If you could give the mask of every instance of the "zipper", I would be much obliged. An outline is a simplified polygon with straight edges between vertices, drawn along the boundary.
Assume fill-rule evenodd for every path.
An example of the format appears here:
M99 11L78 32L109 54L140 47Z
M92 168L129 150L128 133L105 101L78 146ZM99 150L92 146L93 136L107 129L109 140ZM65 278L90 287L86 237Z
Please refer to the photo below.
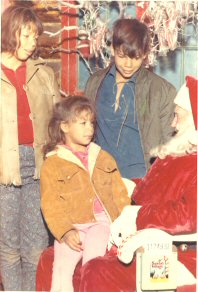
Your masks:
M25 90L27 85L32 79L37 72L38 72L39 68L37 68L33 74L29 79L24 86L24 90ZM2 77L1 76L1 80L5 82L15 88L12 83L11 83Z
M13 87L15 88L13 84L10 82L2 78L1 79L1 80Z
M139 114L137 105L136 90L136 83L135 86L135 91L134 100L135 104L137 111L136 109L137 119L138 126L140 138L140 143L142 147L144 159L145 166L146 168L146 172L148 171L148 167L146 158L145 153L145 148L142 142L143 138L142 140L142 132L140 128L139 118Z
M38 67L36 70L26 83L26 86L28 84L37 72L39 69Z
M111 217L110 216L104 205L98 195L96 191L92 181L91 182L91 178L90 177L90 182L95 194L95 195L103 207L108 218L110 222L111 224L112 222Z

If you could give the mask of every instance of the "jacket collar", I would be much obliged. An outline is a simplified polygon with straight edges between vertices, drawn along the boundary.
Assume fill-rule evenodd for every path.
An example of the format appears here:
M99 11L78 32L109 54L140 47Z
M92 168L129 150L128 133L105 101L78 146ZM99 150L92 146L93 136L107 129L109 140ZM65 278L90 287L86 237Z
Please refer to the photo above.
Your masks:
M65 146L58 145L56 149L48 153L47 156L48 157L52 155L56 155L61 158L71 162L79 166L84 169L85 169L85 167L82 163L79 158L72 153L72 151L64 147ZM93 172L96 162L98 156L101 149L101 147L96 144L92 142L91 141L88 154L88 158L89 172L91 177L93 173Z
M1 70L1 80L2 80L14 87L10 81L7 77L2 69Z
M39 65L41 65L45 64L44 60L40 59L36 60L28 59L26 62L27 67L26 72L26 84L30 81L39 69ZM1 79L13 86L7 77L2 69L1 70Z
M33 77L39 69L39 65L41 65L45 64L45 61L41 59L36 60L28 59L26 63L27 64L26 83L27 85L28 83Z

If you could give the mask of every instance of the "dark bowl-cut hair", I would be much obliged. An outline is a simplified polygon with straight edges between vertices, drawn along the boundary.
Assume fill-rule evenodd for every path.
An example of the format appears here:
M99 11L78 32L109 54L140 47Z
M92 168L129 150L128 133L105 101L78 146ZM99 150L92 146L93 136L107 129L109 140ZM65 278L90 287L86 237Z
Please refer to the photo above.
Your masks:
M3 13L1 19L1 51L4 52L12 53L12 54L16 51L18 44L17 38L16 35L18 32L20 35L22 26L27 26L32 24L35 26L36 32L40 35L42 34L43 30L42 22L40 20L34 12L33 10L28 7L16 5L12 5L7 8Z
M65 136L64 132L61 129L61 123L63 122L68 123L76 120L80 115L83 111L85 111L92 115L93 120L94 124L96 120L96 113L94 104L92 103L90 99L84 96L83 96L72 95L61 99L62 100L54 105L53 112L51 119L50 119L48 127L49 143L44 146L43 148L44 158L45 158L47 153L55 149L57 145L62 143L64 144L66 143Z
M150 50L150 33L148 27L143 23L136 19L119 19L114 23L113 30L112 45L115 51L116 50L121 50L123 53L131 58L137 58L142 57L148 54Z

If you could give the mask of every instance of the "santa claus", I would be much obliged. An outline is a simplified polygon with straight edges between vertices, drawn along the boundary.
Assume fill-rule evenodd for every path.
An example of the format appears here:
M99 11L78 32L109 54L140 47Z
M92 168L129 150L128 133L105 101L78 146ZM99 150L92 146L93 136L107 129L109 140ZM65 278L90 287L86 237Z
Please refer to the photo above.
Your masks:
M121 215L112 225L111 243L113 243L119 247L114 254L111 250L106 256L92 260L82 268L81 275L80 292L108 291L117 292L129 292L136 291L136 261L133 253L136 248L144 244L144 240L150 235L155 236L155 229L165 231L167 235L174 237L174 236L183 235L184 241L187 234L194 234L196 237L197 227L197 147L198 143L197 120L197 88L198 82L195 78L188 76L185 83L179 91L175 99L175 117L171 126L175 128L175 136L165 145L161 145L152 150L152 155L157 157L150 170L144 178L138 184L133 192L132 199L136 206L131 206L126 208ZM184 281L185 275L179 275L177 281L178 286L177 291L196 291L196 244L180 244L178 248L178 258L180 262L184 264L189 277L188 280ZM157 231L156 236L160 236ZM173 241L177 240L176 236Z

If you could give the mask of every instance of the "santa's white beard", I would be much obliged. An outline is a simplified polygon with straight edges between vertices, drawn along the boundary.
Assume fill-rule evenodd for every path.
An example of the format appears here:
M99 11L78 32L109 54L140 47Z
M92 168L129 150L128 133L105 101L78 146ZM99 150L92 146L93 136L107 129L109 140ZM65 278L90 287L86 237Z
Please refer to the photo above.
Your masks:
M174 135L172 139L165 144L164 145L160 145L154 148L150 151L151 156L154 157L158 157L162 159L166 157L167 155L178 156L182 156L187 154L188 153L196 152L197 150L197 145L198 133L195 129L194 124L189 126L189 124L186 124L181 130Z

